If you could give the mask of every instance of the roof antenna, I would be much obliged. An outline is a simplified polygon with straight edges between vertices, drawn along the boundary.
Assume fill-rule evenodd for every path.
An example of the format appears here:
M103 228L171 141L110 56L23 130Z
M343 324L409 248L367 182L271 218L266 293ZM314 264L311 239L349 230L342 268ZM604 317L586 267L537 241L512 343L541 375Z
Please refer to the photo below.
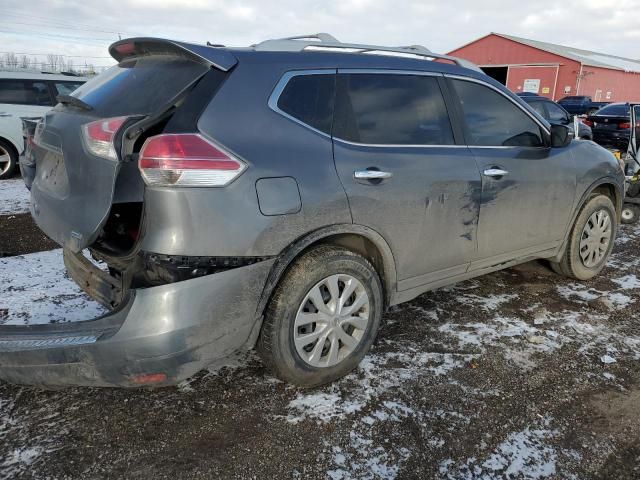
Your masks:
M207 46L212 47L225 47L225 45L221 44L214 44L208 41L206 43Z

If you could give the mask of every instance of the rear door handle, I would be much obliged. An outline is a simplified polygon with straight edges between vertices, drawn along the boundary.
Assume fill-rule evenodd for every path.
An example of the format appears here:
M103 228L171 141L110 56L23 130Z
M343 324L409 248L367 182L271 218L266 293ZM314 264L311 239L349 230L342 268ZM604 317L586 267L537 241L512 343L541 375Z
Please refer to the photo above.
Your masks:
M484 176L496 178L498 177L502 177L508 174L509 172L503 169L497 167L493 167L491 168L485 169L483 172Z
M356 179L375 180L379 180L391 178L394 175L390 172L386 172L377 170L363 170L359 171L354 171L354 178Z

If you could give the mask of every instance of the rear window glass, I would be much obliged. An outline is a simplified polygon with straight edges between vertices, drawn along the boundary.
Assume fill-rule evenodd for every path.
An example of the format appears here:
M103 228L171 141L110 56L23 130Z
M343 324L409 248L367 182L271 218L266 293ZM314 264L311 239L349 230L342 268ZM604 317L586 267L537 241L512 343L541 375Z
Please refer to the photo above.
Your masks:
M406 145L450 145L454 143L452 130L445 104L436 78L427 76L391 74L338 74L338 89L334 135L344 140L367 144Z
M75 90L81 86L84 82L57 81L56 81L54 84L57 94L58 95L69 95Z
M0 80L0 103L26 105L52 106L52 99L49 90L48 85L44 82L28 80L10 79Z
M105 116L128 114L148 114L159 108L171 99L192 82L198 78L208 70L207 66L178 57L166 56L154 56L124 61L87 82L72 94L92 106L96 111Z
M295 76L290 79L278 100L279 109L304 123L325 133L331 134L335 91L335 74L310 74Z
M588 98L589 97L579 96L566 96L568 97L564 97L559 101L562 102L583 102L587 100Z
M630 116L630 109L629 105L623 104L616 104L612 105L606 106L597 111L596 115L602 115L623 116Z

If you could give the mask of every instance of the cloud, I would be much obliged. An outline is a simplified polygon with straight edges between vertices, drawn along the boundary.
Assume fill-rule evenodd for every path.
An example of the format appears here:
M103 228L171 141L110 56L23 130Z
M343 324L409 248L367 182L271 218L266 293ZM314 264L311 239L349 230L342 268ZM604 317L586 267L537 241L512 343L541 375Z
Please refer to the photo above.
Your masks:
M264 39L319 32L329 32L343 41L392 45L422 44L435 51L446 52L493 31L635 58L640 56L635 40L640 36L640 26L637 22L638 6L636 0L539 0L532 10L522 3L497 0L474 1L470 0L429 1L411 0L296 0L85 0L81 2L36 0L28 1L4 0L0 9L3 20L0 30L0 51L57 53L66 55L107 56L107 45L121 36L158 36L198 42L208 41L230 45L246 46ZM110 63L110 59L88 59L97 65Z

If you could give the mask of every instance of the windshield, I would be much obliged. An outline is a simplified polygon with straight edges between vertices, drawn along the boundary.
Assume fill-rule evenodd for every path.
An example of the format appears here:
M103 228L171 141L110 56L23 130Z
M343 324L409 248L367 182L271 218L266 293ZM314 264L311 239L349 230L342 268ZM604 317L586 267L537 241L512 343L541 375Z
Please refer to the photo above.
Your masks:
M120 115L126 113L149 114L168 101L208 70L207 66L183 58L172 56L148 56L124 61L92 79L73 92L73 96L77 97L90 105L101 115L105 116Z

